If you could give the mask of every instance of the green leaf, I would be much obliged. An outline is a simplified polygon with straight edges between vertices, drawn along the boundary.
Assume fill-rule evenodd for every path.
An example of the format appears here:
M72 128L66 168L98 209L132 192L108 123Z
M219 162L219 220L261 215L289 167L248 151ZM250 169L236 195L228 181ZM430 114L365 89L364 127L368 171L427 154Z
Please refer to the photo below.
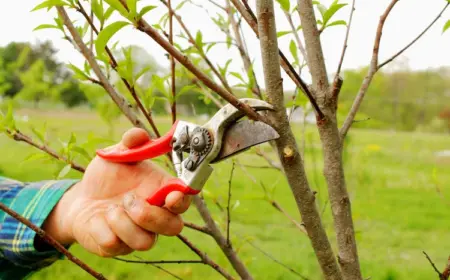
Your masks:
M106 10L106 12L104 14L104 21L108 20L115 10L115 8L111 6Z
M330 7L323 15L323 24L326 25L333 15L342 8L348 4L337 4L337 2L334 2Z
M112 37L112 36L125 26L130 24L130 23L123 21L118 21L111 24L102 30L99 34L95 43L97 55L100 56L105 52L105 48L108 42Z
M211 42L213 43L209 43L207 49L206 47L206 52L208 52L211 48L217 44L216 42Z
M146 6L143 8L142 9L139 13L138 15L138 19L142 18L145 14L152 10L156 8L158 6L148 5L150 6Z
M91 156L89 156L88 152L83 148L78 146L74 146L71 150L83 156L86 160L90 161L92 160Z
M203 48L203 41L202 34L200 30L198 30L196 34L195 42L198 48L202 50Z
M193 89L194 88L198 86L194 84L195 85L186 85L178 92L176 96L177 98L181 96L181 95L186 93Z
M292 32L290 31L278 31L277 34L278 39L279 38Z
M127 5L130 12L128 13L130 13L130 17L133 18L137 15L137 0L126 0Z
M71 164L68 164L64 166L59 173L57 177L57 179L60 179L64 177L68 174L71 169Z
M98 2L102 0L92 0L92 5L91 3L92 8L92 12L93 10L95 16L102 22L104 22L104 12L102 3Z
M290 1L288 0L277 0L277 1L280 5L283 10L287 12L289 12L290 8Z
M55 28L56 29L61 29L58 26L50 24L42 24L33 29L33 31L35 31L45 29Z
M187 1L185 0L183 1L177 5L177 6L174 10L176 11L182 8Z
M25 163L42 159L50 159L48 154L44 153L32 153L24 159L21 163L21 165L25 164Z
M450 20L448 20L445 24L443 28L443 29L442 33L446 32L450 27Z
M342 25L346 26L347 24L345 20L338 20L333 22L332 22L327 25L327 27L333 26Z
M39 132L36 128L32 127L31 129L34 135L43 143L45 143L45 140L41 132Z
M324 17L325 12L326 14L327 8L325 6L319 3L317 3L317 7L318 7L320 14L321 12L322 17Z
M89 77L80 69L74 65L70 63L68 66L72 71L74 71L76 77L82 80L88 80Z
M129 14L125 7L121 4L120 0L103 0L116 10L123 16L127 18L128 18Z
M230 72L230 74L237 78L245 84L246 83L241 74L236 72Z
M47 0L36 6L31 10L31 12L46 8L49 10L51 8L55 6L63 6L68 4L61 0Z

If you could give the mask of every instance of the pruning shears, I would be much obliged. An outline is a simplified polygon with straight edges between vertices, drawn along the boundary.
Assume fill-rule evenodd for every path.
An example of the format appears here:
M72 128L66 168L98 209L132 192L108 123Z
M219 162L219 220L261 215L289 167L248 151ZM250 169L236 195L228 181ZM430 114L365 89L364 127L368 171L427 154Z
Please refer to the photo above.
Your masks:
M247 150L253 146L277 139L279 135L272 127L260 121L241 120L245 115L230 103L222 107L204 126L180 120L176 121L165 135L159 138L150 140L142 145L123 151L117 151L97 150L97 156L111 162L126 163L137 162L157 157L168 153L172 153L172 161L178 175L146 199L152 205L163 207L167 195L173 191L179 191L188 195L195 195L200 193L213 170L212 165ZM256 111L273 110L273 106L262 100L247 98L238 100L248 105Z

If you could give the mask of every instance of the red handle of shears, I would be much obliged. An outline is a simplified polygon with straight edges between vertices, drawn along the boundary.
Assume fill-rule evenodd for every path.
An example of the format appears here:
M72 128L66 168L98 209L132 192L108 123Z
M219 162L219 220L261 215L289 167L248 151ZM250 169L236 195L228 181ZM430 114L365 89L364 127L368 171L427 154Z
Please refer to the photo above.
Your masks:
M152 140L150 140L143 144L123 151L111 149L112 150L97 150L96 153L99 157L111 162L124 163L137 162L157 157L165 154L171 152L172 148L172 141L178 122L176 121L167 134L159 138ZM166 198L168 194L174 191L179 191L187 195L194 195L199 193L199 191L192 189L179 179L175 177L175 179L170 180L153 194L145 200L153 205L162 207L165 203Z

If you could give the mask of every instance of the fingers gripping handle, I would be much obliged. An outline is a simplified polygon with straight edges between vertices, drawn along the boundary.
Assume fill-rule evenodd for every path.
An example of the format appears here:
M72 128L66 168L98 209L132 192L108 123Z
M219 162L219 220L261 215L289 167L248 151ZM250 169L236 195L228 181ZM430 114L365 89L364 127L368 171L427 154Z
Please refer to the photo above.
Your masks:
M96 154L102 158L109 161L114 162L137 162L157 157L172 151L172 141L178 122L177 120L172 126L169 132L165 135L159 138L152 140L151 139L145 143L139 146L133 147L122 151L117 149L106 150L106 149L101 150L97 150Z
M152 205L161 207L164 206L166 198L168 194L174 191L179 191L186 195L194 195L199 193L199 191L191 188L186 185L179 179L175 178L168 181L164 186L160 188L152 195L146 201Z

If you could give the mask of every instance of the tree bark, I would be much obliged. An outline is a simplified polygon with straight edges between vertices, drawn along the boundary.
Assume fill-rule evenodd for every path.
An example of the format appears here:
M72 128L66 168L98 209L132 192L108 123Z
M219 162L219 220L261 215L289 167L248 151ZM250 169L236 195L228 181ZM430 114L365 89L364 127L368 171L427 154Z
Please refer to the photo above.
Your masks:
M315 202L315 197L308 183L304 168L302 159L295 139L289 124L283 97L283 88L281 74L275 23L273 1L271 0L257 0L258 28L266 90L268 96L268 100L274 107L275 111L269 114L269 118L274 128L276 129L280 136L275 142L280 160L292 191L306 229L321 268L325 279L343 279L330 244L320 218Z
M324 121L318 123L318 128L323 148L324 160L324 175L327 182L330 201L338 245L338 258L344 279L358 280L362 279L359 262L353 223L351 208L351 204L347 190L343 167L342 156L342 148L339 131L337 124L336 109L337 96L333 96L328 80L320 38L320 34L317 25L311 0L298 0L298 7L305 41L305 45L314 88L316 92L316 98L322 111L326 117Z

